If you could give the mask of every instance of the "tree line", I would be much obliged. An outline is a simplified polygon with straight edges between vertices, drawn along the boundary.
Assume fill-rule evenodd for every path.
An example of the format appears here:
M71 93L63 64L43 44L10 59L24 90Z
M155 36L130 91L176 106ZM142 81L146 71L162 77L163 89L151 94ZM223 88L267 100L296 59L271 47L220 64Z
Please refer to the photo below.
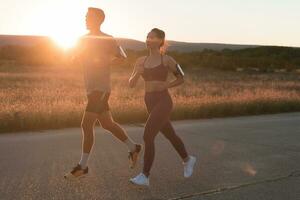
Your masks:
M194 67L212 68L224 70L235 70L238 68L255 68L260 70L258 71L271 71L275 69L282 69L291 70L300 69L300 48L269 46L262 46L259 47L236 50L225 49L221 51L218 51L206 49L202 51L188 52L168 52L168 54L174 57L184 68ZM13 61L18 65L37 66L62 65L68 65L68 61L72 54L72 50L64 51L52 43L50 42L44 43L46 42L31 46L20 46L12 45L0 47L0 60L6 60ZM141 51L127 50L128 58L124 65L128 67L132 65L137 57L148 54L146 51Z

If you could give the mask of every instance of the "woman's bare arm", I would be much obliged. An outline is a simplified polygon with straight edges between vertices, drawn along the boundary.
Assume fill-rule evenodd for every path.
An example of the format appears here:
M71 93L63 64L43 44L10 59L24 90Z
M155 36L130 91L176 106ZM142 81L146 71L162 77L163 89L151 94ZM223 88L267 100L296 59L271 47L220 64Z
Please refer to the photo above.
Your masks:
M176 79L172 81L167 84L167 88L172 88L180 85L184 83L184 75L182 71L180 71L178 64L172 57L168 56L167 57L167 62L169 69L174 75L176 78Z
M129 87L131 88L135 87L140 77L143 72L143 69L142 62L144 58L139 58L136 62L134 68L134 69L131 76L129 80Z

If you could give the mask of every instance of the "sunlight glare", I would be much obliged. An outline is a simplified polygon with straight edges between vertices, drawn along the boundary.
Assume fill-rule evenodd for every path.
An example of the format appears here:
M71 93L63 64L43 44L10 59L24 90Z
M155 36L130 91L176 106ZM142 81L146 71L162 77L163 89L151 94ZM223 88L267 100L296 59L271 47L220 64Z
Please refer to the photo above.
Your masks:
M74 0L73 1L69 0L65 0L58 4L53 2L53 3L49 2L46 4L40 5L41 7L35 17L38 16L38 24L32 24L33 28L38 30L42 35L46 35L50 37L58 46L65 50L73 47L76 43L80 36L84 35L86 33L85 22L85 16L87 9L87 3L82 1Z
M58 34L56 35L52 35L50 36L53 41L60 47L65 50L67 50L75 46L80 36L78 35L79 36L73 35L75 36L70 36L66 34Z

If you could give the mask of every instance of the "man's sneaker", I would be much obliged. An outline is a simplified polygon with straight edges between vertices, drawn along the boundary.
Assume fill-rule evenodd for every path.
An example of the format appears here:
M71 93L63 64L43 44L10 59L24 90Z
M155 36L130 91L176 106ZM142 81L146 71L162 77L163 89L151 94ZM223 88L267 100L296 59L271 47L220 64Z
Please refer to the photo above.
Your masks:
M184 177L187 178L191 176L192 176L193 173L193 169L196 162L196 158L193 156L189 156L189 160L188 161L183 163L184 167Z
M87 167L84 169L83 170L79 164L77 164L77 166L72 169L72 171L64 175L64 178L67 179L72 179L82 177L87 174L88 174L88 167Z
M141 173L135 177L130 179L130 182L136 185L143 186L148 186L150 185L149 180L148 176L147 178L143 173Z
M128 156L129 162L129 166L132 170L135 167L140 153L142 149L142 145L138 144L136 144L136 146L135 151L131 152L130 151Z

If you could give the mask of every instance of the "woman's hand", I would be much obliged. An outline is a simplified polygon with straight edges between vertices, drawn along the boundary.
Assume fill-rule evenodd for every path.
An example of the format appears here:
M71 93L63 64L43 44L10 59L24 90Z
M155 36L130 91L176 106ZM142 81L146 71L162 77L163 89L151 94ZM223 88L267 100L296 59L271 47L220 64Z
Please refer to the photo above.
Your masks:
M144 73L144 67L141 65L140 65L136 67L136 72L139 76L140 75Z
M167 88L168 86L168 88L172 88L180 85L184 83L184 81L183 77L176 77L176 79L169 83L168 84Z
M160 91L167 90L169 87L169 82L163 82L159 85L159 89Z

